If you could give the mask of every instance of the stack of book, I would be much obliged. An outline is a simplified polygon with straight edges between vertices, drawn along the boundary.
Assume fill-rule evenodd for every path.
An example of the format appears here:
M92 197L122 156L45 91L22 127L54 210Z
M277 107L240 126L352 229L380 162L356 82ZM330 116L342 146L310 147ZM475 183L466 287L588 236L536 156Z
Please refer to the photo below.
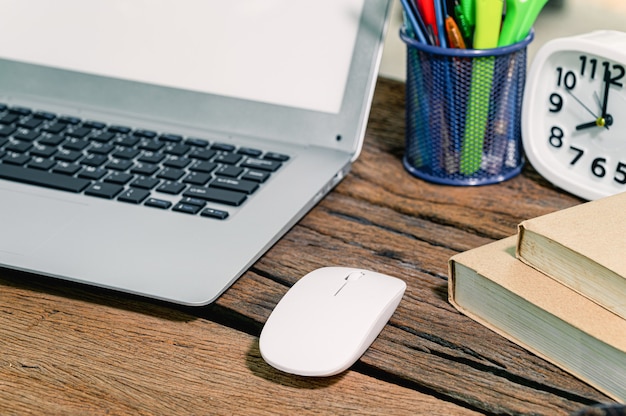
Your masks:
M619 402L626 402L626 192L528 220L519 224L517 235L455 255L449 260L449 301L457 310L521 346L576 376Z

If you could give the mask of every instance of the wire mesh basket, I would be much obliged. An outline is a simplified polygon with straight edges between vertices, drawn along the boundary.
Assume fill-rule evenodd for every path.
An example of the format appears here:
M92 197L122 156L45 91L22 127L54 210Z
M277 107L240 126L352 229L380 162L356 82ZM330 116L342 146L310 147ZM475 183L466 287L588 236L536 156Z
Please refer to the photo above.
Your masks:
M482 185L500 182L511 178L520 173L524 162L521 144L521 106L526 76L526 48L533 38L533 31L522 41L507 47L484 50L441 48L423 44L408 36L403 28L400 35L407 47L406 114L406 145L403 163L406 169L415 176L436 183L451 185Z

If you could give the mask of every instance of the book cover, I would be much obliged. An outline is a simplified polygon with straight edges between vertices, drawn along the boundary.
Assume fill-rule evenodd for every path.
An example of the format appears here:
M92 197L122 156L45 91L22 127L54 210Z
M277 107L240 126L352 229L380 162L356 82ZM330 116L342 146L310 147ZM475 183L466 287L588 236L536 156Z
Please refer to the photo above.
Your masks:
M517 258L584 295L626 320L626 192L616 195L578 205L573 207L521 222L518 227Z
M515 256L517 236L511 237L455 255L449 260L449 301L458 310L472 319L579 378L618 401L626 403L626 321L582 295L518 260Z

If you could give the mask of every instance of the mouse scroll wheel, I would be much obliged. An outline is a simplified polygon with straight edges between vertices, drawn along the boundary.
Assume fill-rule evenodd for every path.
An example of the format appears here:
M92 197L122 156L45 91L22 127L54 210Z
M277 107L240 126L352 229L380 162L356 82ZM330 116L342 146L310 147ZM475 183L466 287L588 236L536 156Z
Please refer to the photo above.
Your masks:
M356 272L351 272L345 279L345 280L350 281L355 281L361 278L364 274L364 272L360 271L354 271Z

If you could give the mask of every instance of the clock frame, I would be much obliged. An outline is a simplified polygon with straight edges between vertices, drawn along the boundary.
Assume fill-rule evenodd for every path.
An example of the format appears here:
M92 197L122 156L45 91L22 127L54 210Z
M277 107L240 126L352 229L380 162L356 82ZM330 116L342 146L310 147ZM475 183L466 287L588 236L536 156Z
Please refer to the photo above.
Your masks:
M590 200L626 191L626 33L611 31L595 31L587 34L553 40L545 44L536 54L527 77L522 108L522 140L527 159L540 174L555 185L582 198Z

